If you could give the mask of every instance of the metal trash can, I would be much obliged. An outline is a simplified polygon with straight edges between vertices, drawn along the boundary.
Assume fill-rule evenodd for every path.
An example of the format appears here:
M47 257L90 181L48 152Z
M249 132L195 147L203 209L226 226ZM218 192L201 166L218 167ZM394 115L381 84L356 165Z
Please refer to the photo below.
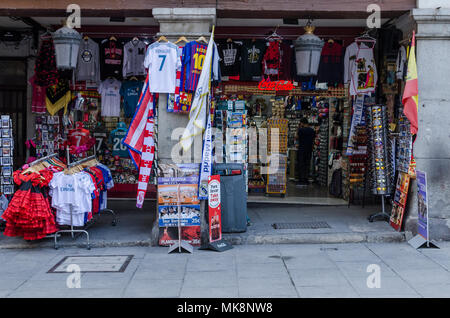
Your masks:
M232 233L245 232L247 229L247 197L245 177L243 164L229 163L227 164L214 164L214 174L220 175L221 191L222 232L227 233ZM238 172L239 170L240 174L232 174Z

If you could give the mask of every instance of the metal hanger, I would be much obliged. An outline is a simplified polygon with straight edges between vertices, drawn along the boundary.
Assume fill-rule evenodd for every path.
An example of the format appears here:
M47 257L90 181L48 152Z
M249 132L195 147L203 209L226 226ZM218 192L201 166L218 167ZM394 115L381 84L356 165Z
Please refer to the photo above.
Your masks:
M277 25L277 26L271 35L270 35L264 38L267 40L278 40L280 41L284 38L278 34L277 31L279 27L279 25Z

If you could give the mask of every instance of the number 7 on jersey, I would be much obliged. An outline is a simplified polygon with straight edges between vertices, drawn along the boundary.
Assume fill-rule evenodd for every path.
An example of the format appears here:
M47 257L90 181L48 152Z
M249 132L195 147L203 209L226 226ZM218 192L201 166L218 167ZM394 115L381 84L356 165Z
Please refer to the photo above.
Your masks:
M166 57L166 55L159 55L158 57L162 59L160 66L159 71L162 71L162 67L163 68Z

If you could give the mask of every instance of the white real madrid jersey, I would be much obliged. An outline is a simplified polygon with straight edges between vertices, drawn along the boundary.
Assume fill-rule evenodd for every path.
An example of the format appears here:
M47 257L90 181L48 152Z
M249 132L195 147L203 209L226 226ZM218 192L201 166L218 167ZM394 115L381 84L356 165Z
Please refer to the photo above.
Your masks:
M148 47L145 58L144 65L148 69L149 75L149 82L150 92L155 93L175 93L176 79L176 72L177 68L181 63L178 53L178 47L171 42L163 43L155 42Z

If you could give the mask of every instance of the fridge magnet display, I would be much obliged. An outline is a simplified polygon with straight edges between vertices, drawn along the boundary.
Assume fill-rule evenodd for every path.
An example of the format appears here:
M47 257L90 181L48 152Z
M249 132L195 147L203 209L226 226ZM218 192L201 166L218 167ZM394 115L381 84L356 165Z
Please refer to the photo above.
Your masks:
M10 148L12 144L11 139L12 138L2 138L2 146L3 148L7 147Z
M12 167L8 166L9 167L2 167L2 175L5 176L11 176L12 174Z
M4 184L12 184L12 178L10 177L1 177L1 183Z
M7 138L11 137L10 130L9 128L3 128L2 131L2 136L3 138Z
M12 165L12 158L10 157L2 157L1 160L2 166L8 166Z
M8 115L5 119L5 116L2 116L1 119L1 127L4 128L8 128L10 127L9 123L10 123L9 117Z
M13 185L4 185L3 188L3 193L8 195L9 194L13 194L14 190Z

